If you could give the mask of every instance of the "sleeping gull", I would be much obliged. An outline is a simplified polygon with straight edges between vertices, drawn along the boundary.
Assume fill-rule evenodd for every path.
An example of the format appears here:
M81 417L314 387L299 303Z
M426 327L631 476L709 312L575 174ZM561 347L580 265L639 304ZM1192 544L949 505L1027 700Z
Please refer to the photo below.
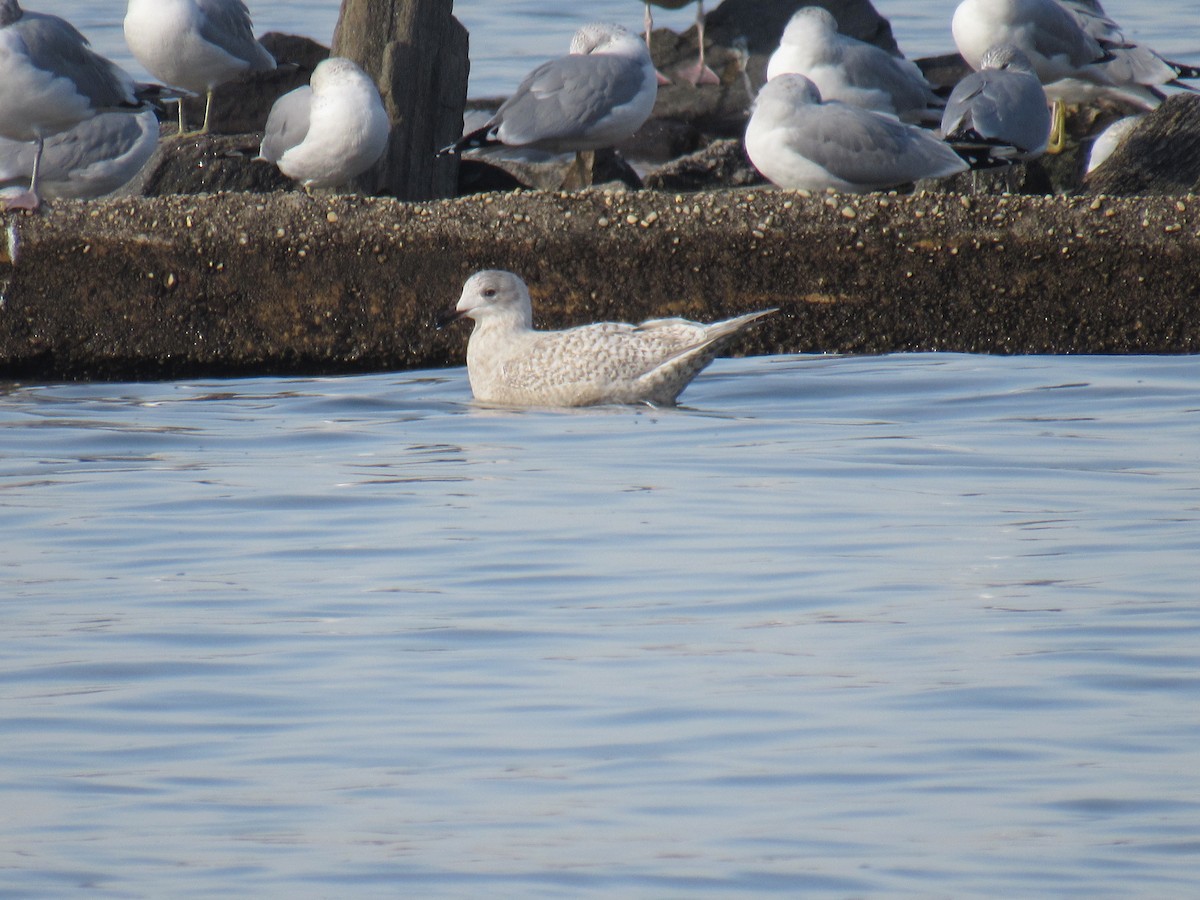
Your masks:
M979 71L970 73L958 82L948 99L942 121L943 138L961 154L971 154L997 161L1025 161L1041 155L1046 151L1051 125L1051 117L1045 92L1026 55L1011 45L996 45L982 56Z
M316 65L308 85L296 89L277 99L269 114L260 151L260 157L276 164L283 173L303 184L306 189L343 185L369 169L383 154L388 144L390 121L374 81L352 60L332 56Z
M134 57L156 78L172 86L207 95L201 134L210 130L212 100L215 88L247 72L268 71L276 68L274 58L254 37L249 12L243 0L129 0L124 26L125 39ZM181 100L179 108L179 133L184 134L184 108Z
M1103 164L1144 119L1145 114L1136 114L1123 117L1111 123L1094 138L1089 152L1085 174L1089 174Z
M134 115L112 112L100 114L46 140L39 170L39 186L42 196L49 198L91 199L114 192L130 181L142 168L154 152L159 138L159 122L152 109ZM27 183L31 179L36 151L33 145L0 138L0 188L7 191Z
M745 137L746 152L754 165L768 180L785 189L827 190L858 193L890 188L924 179L953 175L968 170L968 164L950 147L916 126L904 124L896 119L837 101L823 102L816 86L806 76L787 73L768 81L757 95Z
M467 134L440 152L457 153L467 149L497 145L538 149L554 153L575 152L582 182L590 184L590 152L611 146L632 136L651 115L657 94L657 74L645 43L619 25L591 24L580 29L573 37L569 55L541 64L525 78L515 92L483 126Z
M822 6L808 6L795 11L785 28L778 48L768 60L767 80L788 73L804 75L814 83L825 100L836 100L866 109L895 115L908 122L934 121L939 117L942 103L918 67L910 61L892 54L874 45L839 33L836 18Z
M1025 52L1054 105L1051 150L1062 149L1062 103L1081 102L1099 94L1110 94L1150 110L1163 99L1159 86L1176 83L1179 78L1200 78L1200 69L1169 62L1144 48L1126 44L1115 24L1104 15L1100 3L1074 0L962 0L952 18L952 33L958 50L970 66L978 70L984 51L997 44L1010 44Z
M66 21L56 16L23 11L16 0L0 0L0 137L35 144L28 190L0 201L3 208L35 209L41 204L37 191L45 139L106 111L139 112L143 107L132 79L120 67L89 49L87 40Z
M559 331L534 331L530 295L523 280L511 272L489 270L476 273L466 282L455 308L439 319L439 327L466 316L475 321L467 348L467 369L472 392L478 401L511 406L582 406L604 404L673 405L688 383L755 320L775 310L765 310L706 325L679 318L649 320L637 326L618 323L597 323Z

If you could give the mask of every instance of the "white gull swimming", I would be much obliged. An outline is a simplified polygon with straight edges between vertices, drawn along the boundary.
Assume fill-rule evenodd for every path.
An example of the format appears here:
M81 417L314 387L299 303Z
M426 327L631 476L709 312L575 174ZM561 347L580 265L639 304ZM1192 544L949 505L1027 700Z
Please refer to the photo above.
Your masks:
M817 87L805 76L788 73L768 81L757 95L745 136L745 150L758 171L775 184L786 189L827 190L858 193L890 188L924 179L942 177L969 170L968 164L948 145L919 128L886 116L837 101L823 102Z
M275 69L274 57L254 38L249 10L242 0L129 0L124 23L125 38L132 54L153 76L171 86L206 95L205 113L201 132L206 133L210 130L213 93L215 88L247 72ZM182 101L179 108L179 133L184 133L184 115Z
M46 139L107 111L138 112L144 108L131 77L114 63L92 51L83 35L66 21L56 16L22 10L17 0L0 0L0 137L35 145L29 189L3 201L3 207L34 209L41 203L37 193L39 172Z
M672 405L691 380L742 333L750 323L774 310L764 310L707 325L679 318L649 320L640 324L597 323L559 331L538 331L533 329L531 300L525 281L509 271L485 270L469 278L454 309L439 320L439 327L466 316L475 322L467 347L467 370L473 395L481 402L512 406L570 407L604 404L629 404Z
M866 109L895 115L908 122L934 121L939 117L942 104L918 67L910 61L890 53L872 44L839 33L836 18L822 6L807 6L796 11L787 24L778 47L768 61L767 80L789 73L804 75L816 85L824 100L836 100Z
M276 164L283 173L300 182L307 188L336 187L347 183L374 165L386 150L390 128L389 119L374 81L352 60L333 56L316 65L308 84L279 97L270 111L260 149L260 157Z

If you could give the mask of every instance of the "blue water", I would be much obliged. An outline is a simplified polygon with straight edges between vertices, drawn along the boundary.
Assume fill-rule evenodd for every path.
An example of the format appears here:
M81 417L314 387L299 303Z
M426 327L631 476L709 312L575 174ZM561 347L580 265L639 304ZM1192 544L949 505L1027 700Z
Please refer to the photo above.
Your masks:
M684 393L682 410L511 411L473 406L463 369L330 379L267 379L156 384L8 385L0 397L0 897L732 896L1071 897L1191 896L1200 880L1200 357L998 358L942 354L720 360Z
M636 30L643 28L643 0L598 0L585 4L523 0L457 0L454 12L471 33L472 61L470 88L472 96L507 95L535 64L566 52L573 31L591 21L614 21ZM1104 9L1121 24L1130 38L1142 41L1162 53L1185 62L1200 64L1200 20L1194 0L1165 0L1151 4L1130 0L1105 0ZM954 51L949 22L959 0L875 0L875 8L891 20L900 47L910 56L934 55ZM87 0L30 0L29 7L65 16L77 25L99 49L142 77L148 77L125 48L121 26L125 4L111 0L101 3ZM278 31L303 34L327 44L331 39L340 5L336 0L249 0L257 32ZM656 10L655 25L682 31L691 26L696 16L694 6L675 11ZM717 0L708 0L707 9L717 8Z

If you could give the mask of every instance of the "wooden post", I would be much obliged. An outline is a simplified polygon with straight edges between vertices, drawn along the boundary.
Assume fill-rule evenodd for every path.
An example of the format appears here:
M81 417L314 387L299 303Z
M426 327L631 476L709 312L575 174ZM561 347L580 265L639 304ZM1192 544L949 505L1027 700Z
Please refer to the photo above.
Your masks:
M332 54L353 59L375 79L392 122L391 138L386 156L362 178L360 186L368 193L387 193L406 200L424 200L456 195L458 160L456 156L436 158L436 151L461 136L469 70L467 30L453 17L453 0L343 0L332 44Z

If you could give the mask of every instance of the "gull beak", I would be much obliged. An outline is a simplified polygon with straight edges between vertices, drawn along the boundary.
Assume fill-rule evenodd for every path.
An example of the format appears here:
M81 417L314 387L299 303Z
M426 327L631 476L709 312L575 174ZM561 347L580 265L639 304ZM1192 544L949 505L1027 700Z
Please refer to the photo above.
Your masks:
M465 314L458 310L457 305L441 311L437 314L435 321L435 326L437 330L441 330L452 324L462 318Z

